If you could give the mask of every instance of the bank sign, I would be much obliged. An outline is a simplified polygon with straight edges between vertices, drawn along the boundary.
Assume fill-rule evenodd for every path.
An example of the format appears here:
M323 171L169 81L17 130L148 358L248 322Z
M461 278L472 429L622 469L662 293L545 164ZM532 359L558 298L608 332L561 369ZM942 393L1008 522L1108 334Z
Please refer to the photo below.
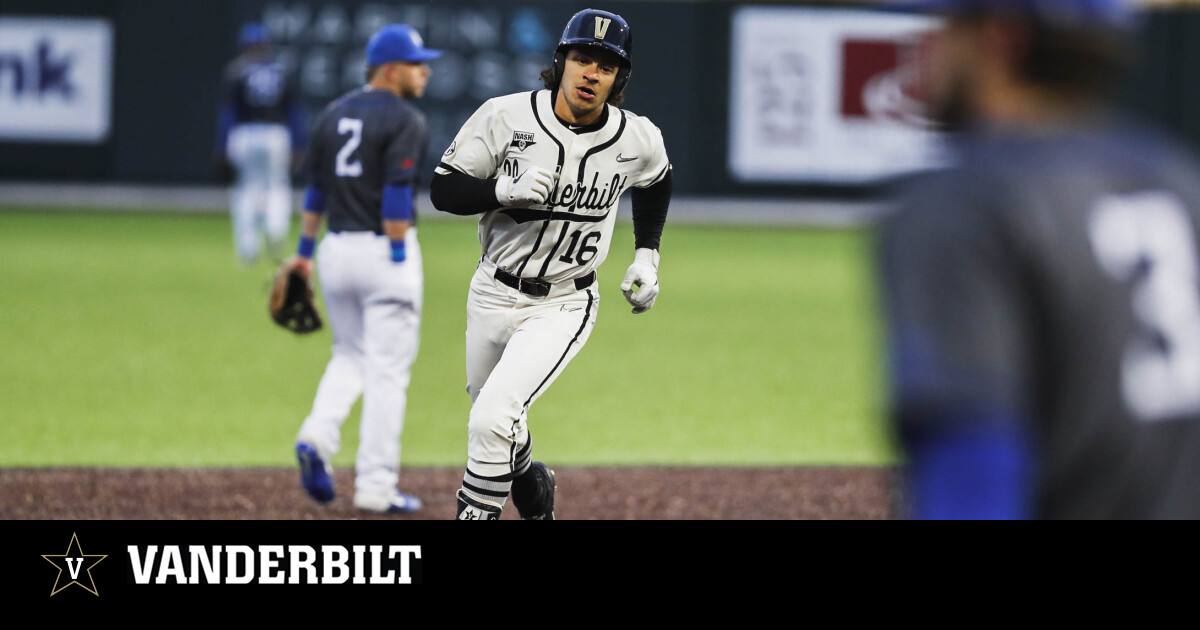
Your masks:
M110 132L113 53L113 28L107 20L96 19L24 18L0 17L0 141L52 142L94 144L105 142Z

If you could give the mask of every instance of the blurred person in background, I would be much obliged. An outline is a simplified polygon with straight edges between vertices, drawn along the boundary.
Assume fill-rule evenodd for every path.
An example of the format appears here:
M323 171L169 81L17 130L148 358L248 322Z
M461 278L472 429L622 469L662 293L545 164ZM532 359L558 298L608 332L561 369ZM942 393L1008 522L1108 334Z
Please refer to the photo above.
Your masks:
M955 165L910 180L881 229L878 258L889 341L892 416L905 462L906 516L919 519L1200 519L1200 170L1190 155L1160 133L1122 118L1111 104L1124 72L1132 65L1138 21L1122 0L934 0L905 6L945 18L932 37L923 73L930 115L950 130Z
M239 32L240 55L228 65L224 74L219 124L217 153L225 179L234 179L231 194L231 214L236 251L243 264L251 265L259 258L264 240L276 264L282 260L284 243L289 234L292 211L291 169L299 160L305 144L305 114L294 82L284 67L274 58L267 28L260 23L247 23Z
M326 504L335 498L335 485L331 460L341 447L341 428L357 400L362 397L359 447L355 464L354 507L372 514L409 514L422 508L421 499L398 490L401 442L411 370L418 351L423 295L423 268L416 223L415 188L429 144L426 117L410 100L422 97L431 74L427 62L440 56L442 51L426 48L417 30L405 24L391 24L375 33L365 47L366 83L328 104L314 123L308 168L311 180L306 193L300 238L296 255L287 265L312 278L314 251L333 338L332 355L319 383L311 411L298 432L295 447L303 487L313 500ZM328 229L317 250L316 241L322 222L327 219Z

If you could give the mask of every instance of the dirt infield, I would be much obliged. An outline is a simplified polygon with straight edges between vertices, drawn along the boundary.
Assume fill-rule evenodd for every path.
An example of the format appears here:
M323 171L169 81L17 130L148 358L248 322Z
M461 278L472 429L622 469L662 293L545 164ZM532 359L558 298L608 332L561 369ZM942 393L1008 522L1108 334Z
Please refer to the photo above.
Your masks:
M840 520L884 520L894 518L898 495L897 477L893 469L816 467L780 468L556 468L558 486L556 517L562 520L784 520L807 519ZM398 518L364 515L351 507L352 471L336 471L338 497L327 506L316 505L302 492L295 469L118 469L62 468L54 469L0 469L0 518L11 520L36 519L61 520L240 520L301 520ZM422 512L400 518L423 520L451 519L454 511L453 496L461 481L461 468L403 469L401 487L426 501ZM516 511L509 504L501 519L517 519Z

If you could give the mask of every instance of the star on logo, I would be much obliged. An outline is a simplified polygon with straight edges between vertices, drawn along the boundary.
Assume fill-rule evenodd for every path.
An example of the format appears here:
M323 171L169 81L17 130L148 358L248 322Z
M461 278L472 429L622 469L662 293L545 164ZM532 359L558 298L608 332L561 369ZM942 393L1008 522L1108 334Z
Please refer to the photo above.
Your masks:
M77 584L81 587L94 595L98 595L90 570L108 555L86 555L82 553L76 534L73 534L65 554L55 555L42 555L42 557L59 569L51 595L52 596L73 584ZM63 578L64 568L71 580L61 587L59 585ZM86 580L91 586L86 585L79 579L85 569L87 573Z

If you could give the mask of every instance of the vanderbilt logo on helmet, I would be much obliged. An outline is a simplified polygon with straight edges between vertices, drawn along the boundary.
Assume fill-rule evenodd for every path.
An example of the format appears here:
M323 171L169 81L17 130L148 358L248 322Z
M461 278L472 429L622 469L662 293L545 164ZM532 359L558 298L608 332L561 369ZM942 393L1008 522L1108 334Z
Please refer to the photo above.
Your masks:
M595 39L603 39L612 20L604 17L596 16L595 19Z
M523 152L526 148L535 144L534 138L534 134L531 132L515 131L513 139L510 146L516 147Z

